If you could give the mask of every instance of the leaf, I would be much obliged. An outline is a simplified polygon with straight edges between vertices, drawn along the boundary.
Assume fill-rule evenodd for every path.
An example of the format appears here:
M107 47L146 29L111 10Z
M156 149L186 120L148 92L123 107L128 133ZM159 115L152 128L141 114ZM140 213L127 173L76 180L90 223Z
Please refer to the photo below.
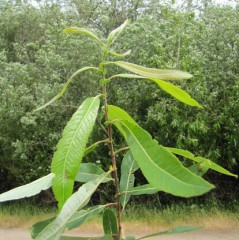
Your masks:
M202 176L207 172L209 168L208 166L203 166L205 165L204 162L200 162L202 163L195 163L189 167L188 168L190 171L197 175Z
M92 163L82 163L80 166L79 172L77 174L75 181L82 182L86 182L91 181L98 177L100 175L106 172L101 169L101 168ZM103 181L106 182L110 181L113 179L109 176Z
M162 232L155 233L153 234L147 235L143 237L138 238L137 240L139 240L151 237L162 235L174 234L178 233L182 233L194 231L201 229L202 229L202 227L194 226L179 226L181 227L176 227L170 230Z
M116 40L127 25L129 22L127 19L124 23L117 28L110 32L108 36L108 43L112 43Z
M94 34L88 30L84 28L72 27L64 29L64 33L69 34L84 34L94 39L100 43L100 44L104 46L105 44Z
M4 193L0 194L0 202L4 202L7 201L20 199L22 198L34 196L42 191L47 189L51 187L52 181L53 178L55 174L51 173L30 183L13 189Z
M124 239L127 240L134 240L137 239L133 236L128 236Z
M100 205L84 210L76 211L66 224L66 228L69 230L73 229L80 226L81 225L88 219L93 217L103 211L104 209L107 205ZM56 218L54 217L37 223L33 225L30 229L31 234L32 238L34 238L51 222Z
M116 216L113 210L109 208L108 208L104 211L103 216L103 224L104 234L107 235L116 235L118 232L117 221Z
M119 58L124 57L130 54L131 52L131 50L129 50L126 52L122 54L114 52L115 51L109 50L108 49L108 53L109 53L114 56L117 57L121 57Z
M56 218L54 217L48 219L41 221L40 221L31 226L30 231L32 239L36 238L37 235L48 225Z
M139 78L140 79L147 79L149 78L145 77L139 75L126 73L122 73L124 74L118 74L114 75L109 78L111 80L115 78L124 78L135 79Z
M113 240L113 238L111 236L107 235L100 237L79 237L63 236L59 239L62 240L92 240L90 239L97 240Z
M73 74L67 81L64 85L61 91L54 97L48 102L42 106L39 107L35 110L33 111L38 111L46 107L51 104L62 96L75 76L76 76L80 73L84 71L92 69L98 71L98 69L94 67L84 67L80 69Z
M84 157L96 149L100 143L108 143L109 141L108 137L107 139L103 140L101 140L97 142L94 143L85 149L84 153Z
M132 154L134 158L137 162L144 175L150 184L157 189L163 191L170 193L177 196L188 197L200 195L205 193L215 187L198 176L197 176L184 167L178 159L172 154L163 147L159 145L156 141L151 138L150 134L138 126L124 120L123 120L120 122L124 132L127 135L126 140L130 148Z
M60 235L64 232L65 227L67 223L75 213L78 210L83 208L89 201L92 195L96 190L98 187L105 179L110 172L110 171L101 175L96 179L87 183L86 183L79 188L77 192L76 192L66 201L61 210L59 214L55 219L55 220L48 225L39 233L35 239L38 240L54 240L59 239Z
M82 158L84 154L86 144L89 136L92 131L97 115L98 110L100 103L99 96L91 98L87 98L73 115L69 122L67 124L63 132L62 137L57 145L57 149L54 154L51 167L54 174L55 172L55 177L52 183L53 190L55 197L58 202L59 210L67 199L72 194L73 186Z
M166 70L162 69L148 68L137 65L132 63L121 61L118 61L114 62L110 62L107 64L114 64L122 68L139 75L144 77L152 79L169 80L178 80L189 79L193 77L192 75L186 72L181 71L177 70Z
M145 185L138 186L131 189L125 192L126 193L130 195L137 195L152 194L157 193L159 190L152 186L153 185L147 184L143 184Z
M136 125L138 124L136 123L127 112L120 108L116 106L112 105L108 105L108 114L109 118L111 121L120 120L126 120ZM124 131L119 122L114 122L114 125L119 129L122 134L126 137Z
M128 192L133 189L134 185L135 178L133 173L139 168L137 163L134 159L130 151L128 151L124 157L121 165L121 169L120 186L120 190L121 194L120 199L123 210L125 209L125 207L129 200L130 196L130 195Z
M191 106L195 106L201 108L202 108L202 106L186 92L180 88L168 82L160 80L160 79L145 77L133 74L118 74L110 77L110 81L111 80L114 78L120 77L121 78L131 78L136 79L134 78L146 79L155 83L163 90L168 93L175 98L184 103Z
M83 158L84 157L87 156L87 155L95 150L98 145L99 144L93 144L91 145L85 149L84 154Z
M230 172L219 165L208 159L201 157L196 157L190 152L186 150L174 148L165 148L169 151L175 154L185 157L194 161L198 163L203 164L203 167L206 168L206 167L223 174L235 177L237 178L238 177L237 175Z
M175 98L184 103L191 106L195 106L201 108L202 108L202 106L186 92L180 88L170 83L157 79L148 79L158 84L158 86L166 92L168 93Z
M97 205L99 206L95 206L86 210L77 211L69 220L66 225L66 227L69 231L70 230L74 228L78 227L83 224L86 220L93 217L103 211L104 209L107 205Z

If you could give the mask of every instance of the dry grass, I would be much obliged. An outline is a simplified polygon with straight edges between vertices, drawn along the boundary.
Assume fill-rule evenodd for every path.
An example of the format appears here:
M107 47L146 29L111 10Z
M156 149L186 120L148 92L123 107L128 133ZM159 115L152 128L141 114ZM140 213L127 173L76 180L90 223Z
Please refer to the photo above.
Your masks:
M153 209L148 209L141 207L136 209L132 208L130 209L124 218L124 229L128 232L135 232L135 228L139 234L141 230L143 233L165 230L175 226L186 225L204 226L205 229L210 230L228 230L239 229L239 213L234 211L219 210L216 208L209 210L203 209L196 207L190 208L179 206L174 206L161 211ZM47 210L43 211L40 209L29 210L29 208L20 210L16 208L15 210L11 209L3 210L0 209L0 228L28 228L33 224L39 221L47 219L55 215L55 212ZM84 232L90 232L93 230L95 233L102 232L101 219L100 217L95 217L79 228L77 230Z

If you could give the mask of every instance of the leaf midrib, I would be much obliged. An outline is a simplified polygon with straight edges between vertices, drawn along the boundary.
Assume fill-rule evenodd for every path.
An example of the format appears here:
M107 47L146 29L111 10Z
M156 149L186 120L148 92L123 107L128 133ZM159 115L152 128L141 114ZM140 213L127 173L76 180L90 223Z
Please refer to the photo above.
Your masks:
M132 170L133 166L135 160L133 160L131 165L130 168L130 169L127 180L126 190L128 189L130 176L132 174ZM126 202L127 194L124 195L123 206L127 205L126 204ZM124 191L126 192L128 191Z

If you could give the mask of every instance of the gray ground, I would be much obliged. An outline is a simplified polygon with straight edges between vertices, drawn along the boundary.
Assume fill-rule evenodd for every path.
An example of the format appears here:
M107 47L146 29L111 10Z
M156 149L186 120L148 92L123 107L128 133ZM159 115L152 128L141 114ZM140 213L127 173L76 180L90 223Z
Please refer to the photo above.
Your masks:
M172 240L239 240L239 228L234 230L227 231L223 230L202 230L194 232L187 233L174 235L170 235L158 237L151 238L149 239ZM8 229L1 228L0 231L0 240L29 240L31 239L29 233L27 229L17 228L6 228ZM67 235L75 236L79 235L87 237L88 236L98 236L97 233L83 233L76 232ZM133 233L129 233L126 235L137 235L137 232ZM139 234L138 237L143 235Z

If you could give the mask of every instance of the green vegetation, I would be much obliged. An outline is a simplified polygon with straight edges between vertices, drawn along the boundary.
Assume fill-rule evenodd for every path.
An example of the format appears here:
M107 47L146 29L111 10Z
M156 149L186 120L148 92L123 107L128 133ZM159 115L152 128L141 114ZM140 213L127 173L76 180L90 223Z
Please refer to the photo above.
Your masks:
M237 20L239 5L220 6L207 1L199 1L195 4L186 0L178 7L174 1L129 1L125 0L95 1L39 1L35 7L26 1L3 1L0 5L0 74L1 78L0 91L1 108L0 113L0 174L0 192L31 182L43 176L39 181L24 187L27 192L13 192L9 195L1 195L2 201L30 196L50 187L53 178L53 190L60 209L75 190L81 185L77 182L87 183L80 188L81 192L91 187L87 200L93 205L99 206L94 209L84 210L87 216L101 211L106 201L113 205L111 196L115 194L112 189L99 186L99 192L90 197L101 180L83 176L88 170L103 175L101 181L105 182L112 181L102 169L115 172L114 179L117 200L118 238L120 238L120 205L124 211L131 195L143 194L141 202L156 197L163 207L170 203L174 203L178 198L157 191L162 190L173 195L186 197L203 194L214 186L186 171L192 177L190 181L202 189L173 184L169 186L170 176L163 182L158 179L159 173L153 166L162 163L154 156L163 154L170 163L183 171L182 164L194 173L208 179L218 188L199 200L202 204L205 199L215 197L220 203L239 200L238 181L225 175L235 176L238 171L238 122L238 50L239 46L238 35L239 24ZM76 153L76 159L68 165L61 156L67 155L65 148L69 139L68 134L75 123L80 124L80 117L88 114L87 108L93 117L88 119L86 129L82 126L79 131L85 137L76 139L80 146ZM42 111L32 112L50 100L51 105ZM168 78L163 78L164 70L157 72L155 68L170 69ZM66 33L83 33L82 37L65 35L62 30L67 27ZM119 131L114 129L114 152L112 143L111 128L114 124ZM61 139L61 132L68 121L81 102L82 104L66 126ZM126 24L120 25L128 18L132 23L121 33ZM128 181L117 181L119 175L122 179L126 178L126 172L130 173ZM186 81L176 81L192 77L184 71L190 72L194 77ZM162 177L165 169L161 165L158 169ZM129 153L124 156L124 152L129 146L133 158ZM110 148L112 163L109 162L108 144ZM147 142L151 143L153 151L147 149ZM124 161L113 161L115 155ZM96 66L78 70L81 66ZM169 171L172 177L175 173L172 167ZM124 69L124 73L113 75L120 70ZM105 108L100 105L100 98L104 102ZM179 180L184 175L176 173ZM124 61L118 61L118 57L124 57ZM108 105L108 101L120 107ZM198 108L190 108L181 102ZM44 202L42 195L37 199ZM121 25L117 31L111 30ZM86 99L87 95L96 97ZM46 198L52 200L52 194ZM167 147L160 147L157 142ZM173 154L180 158L180 163ZM65 173L62 166L67 166ZM125 111L137 121L136 123ZM172 86L170 79L175 80ZM50 167L52 156L54 161ZM99 45L103 51L99 52ZM65 79L69 79L65 86ZM180 101L176 102L172 96ZM144 129L151 133L152 137Z
M171 205L160 208L159 205L153 208L149 204L141 205L130 204L127 209L123 217L127 229L133 231L139 225L143 225L150 231L158 229L164 229L172 227L176 225L194 224L199 226L203 226L207 229L236 229L239 225L239 207L238 203L230 203L231 208L230 209L218 203L212 202L208 202L205 204L190 204L186 205L182 203L171 204ZM13 202L10 204L5 204L0 206L0 227L24 227L28 228L36 222L52 217L57 212L57 208L48 208L47 206L41 207L34 205L29 201L25 201L21 203ZM94 227L99 226L100 226L102 219L102 213L85 222L88 228L94 222ZM79 228L84 230L84 225ZM97 230L101 228L97 227Z
M66 229L70 230L78 227L86 221L104 211L102 218L104 233L103 239L113 239L117 240L126 239L122 223L122 217L131 196L136 195L153 194L160 191L185 198L202 195L213 189L215 187L201 177L210 169L226 175L237 177L219 165L203 157L197 157L189 151L175 148L167 148L159 144L147 131L140 127L126 111L114 105L109 105L109 84L115 80L123 78L127 80L138 79L149 81L157 85L162 90L186 105L202 108L202 106L185 91L171 83L170 80L180 80L193 78L191 74L177 70L168 70L145 67L125 61L109 61L110 56L121 58L129 55L131 51L120 53L113 51L113 45L127 25L128 19L123 24L110 32L106 40L100 38L92 32L84 28L72 27L64 29L64 33L71 34L83 34L98 42L101 53L101 60L97 66L89 66L83 67L76 71L67 81L60 92L48 102L42 106L37 108L36 111L42 110L53 103L63 95L74 78L85 71L95 71L98 75L98 83L101 93L94 97L86 98L67 123L54 153L51 165L51 173L32 182L4 193L0 195L0 202L20 199L33 196L51 187L58 204L59 213L53 217L36 223L30 229L32 239L41 240L59 240ZM100 142L108 144L110 168L105 171L95 164L89 163L81 163L83 158L91 153ZM91 198L101 184L113 181L115 189L111 201L85 209ZM86 148L98 116L100 116L101 128L105 131L107 139L101 139ZM147 235L141 238L148 238L154 236L198 230L201 227L189 226L183 226ZM113 134L113 126L115 126L124 138L126 142L115 150L115 138ZM134 186L135 182L134 172L140 170L149 183L139 186ZM188 167L184 166L177 157L178 155L196 162ZM107 75L112 65L131 73L122 72L112 75ZM83 183L78 190L74 192L74 185L79 181ZM119 163L117 154L127 151ZM121 172L117 166L121 162ZM110 208L114 206L114 211ZM73 239L71 236L66 238Z

